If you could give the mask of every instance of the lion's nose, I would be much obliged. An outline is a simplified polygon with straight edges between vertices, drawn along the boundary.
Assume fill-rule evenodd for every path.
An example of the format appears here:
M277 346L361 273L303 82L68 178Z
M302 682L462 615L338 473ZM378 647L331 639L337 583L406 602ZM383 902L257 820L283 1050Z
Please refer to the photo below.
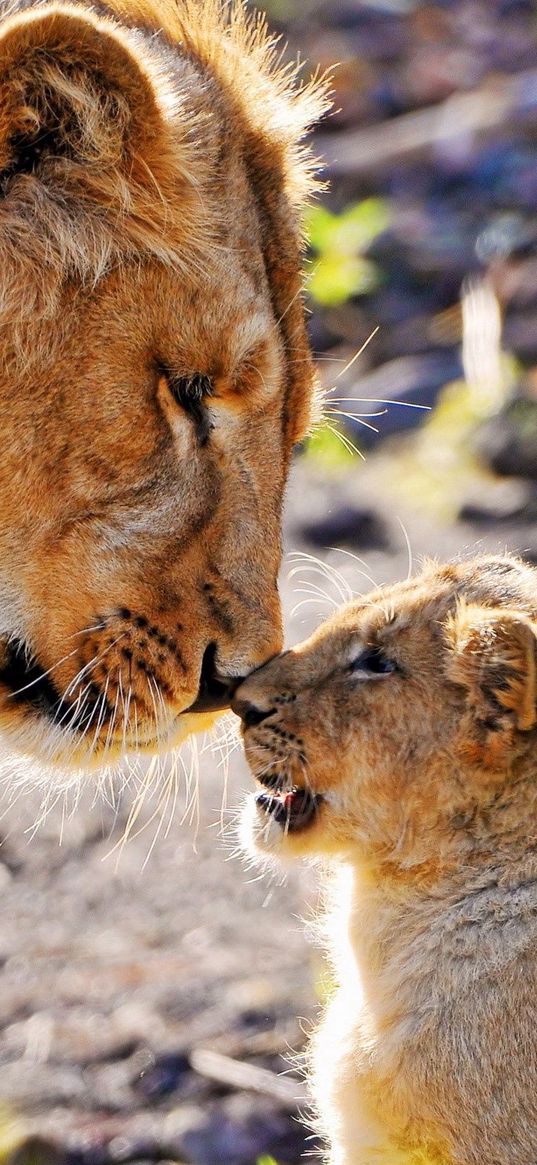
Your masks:
M196 713L222 710L229 707L234 693L245 677L227 677L218 671L215 661L217 646L213 642L205 650L202 662L198 694L193 704L188 708L188 712Z

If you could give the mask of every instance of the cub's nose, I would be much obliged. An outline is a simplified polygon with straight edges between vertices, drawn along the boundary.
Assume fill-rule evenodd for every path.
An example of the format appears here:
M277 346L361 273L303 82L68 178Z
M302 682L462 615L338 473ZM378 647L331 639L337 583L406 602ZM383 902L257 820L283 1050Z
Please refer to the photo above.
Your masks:
M187 710L191 713L217 711L229 708L233 694L237 688L242 682L244 677L233 678L227 677L218 671L215 661L216 651L216 644L210 644L205 651L202 662L198 694L195 701Z
M271 715L274 710L271 706L267 707L253 701L248 692L248 682L241 684L236 690L231 702L231 707L235 714L241 718L244 728L254 727Z

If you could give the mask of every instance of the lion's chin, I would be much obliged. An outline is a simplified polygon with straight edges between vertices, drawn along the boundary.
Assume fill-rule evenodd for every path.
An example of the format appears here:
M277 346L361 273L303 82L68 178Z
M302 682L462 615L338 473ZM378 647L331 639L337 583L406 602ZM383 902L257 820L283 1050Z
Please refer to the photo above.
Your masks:
M68 736L42 716L0 716L0 738L5 758L20 763L21 776L25 768L29 774L41 771L40 784L46 778L54 782L56 773L60 784L68 784L91 773L118 768L124 759L134 756L163 756L175 750L195 735L211 730L221 715L221 711L180 714L156 736L152 734L135 742L120 737L110 740L103 733L103 739L93 744L83 737L78 740L75 734Z

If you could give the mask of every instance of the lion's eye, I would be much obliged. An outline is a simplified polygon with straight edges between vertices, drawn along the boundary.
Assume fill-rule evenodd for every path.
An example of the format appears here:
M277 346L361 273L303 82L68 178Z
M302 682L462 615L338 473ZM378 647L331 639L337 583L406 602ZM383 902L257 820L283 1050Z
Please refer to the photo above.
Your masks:
M363 650L352 663L350 667L351 672L364 672L370 675L381 676L392 673L397 670L397 664L392 660L386 657L379 648L373 647L368 647Z
M198 441L199 445L205 445L213 427L206 406L207 399L213 394L213 385L210 377L204 374L197 373L187 377L175 376L168 372L166 376L170 391L174 399L180 407L186 411L195 423Z

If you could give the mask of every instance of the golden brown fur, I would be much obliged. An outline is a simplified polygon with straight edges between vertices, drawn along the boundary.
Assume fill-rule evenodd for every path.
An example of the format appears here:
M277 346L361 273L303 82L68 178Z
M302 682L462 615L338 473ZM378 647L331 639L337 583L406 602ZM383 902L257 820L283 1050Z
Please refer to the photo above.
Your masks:
M447 567L429 563L417 578L374 593L341 609L304 643L261 668L238 689L235 705L245 718L245 746L254 773L270 791L248 809L244 831L257 852L270 857L318 856L333 861L327 929L339 985L312 1046L312 1081L322 1129L331 1146L330 1163L341 1165L533 1165L537 1158L537 712L537 571L511 558L486 557Z
M281 500L292 447L308 426L314 377L305 328L301 289L300 207L311 186L311 161L300 144L307 125L324 105L322 86L300 87L293 73L280 67L263 24L223 0L116 0L103 4L16 1L0 8L0 387L3 443L0 464L0 729L9 748L61 763L89 766L139 746L152 750L171 745L208 718L182 715L196 699L204 657L224 677L237 677L278 650L281 642L277 589Z

